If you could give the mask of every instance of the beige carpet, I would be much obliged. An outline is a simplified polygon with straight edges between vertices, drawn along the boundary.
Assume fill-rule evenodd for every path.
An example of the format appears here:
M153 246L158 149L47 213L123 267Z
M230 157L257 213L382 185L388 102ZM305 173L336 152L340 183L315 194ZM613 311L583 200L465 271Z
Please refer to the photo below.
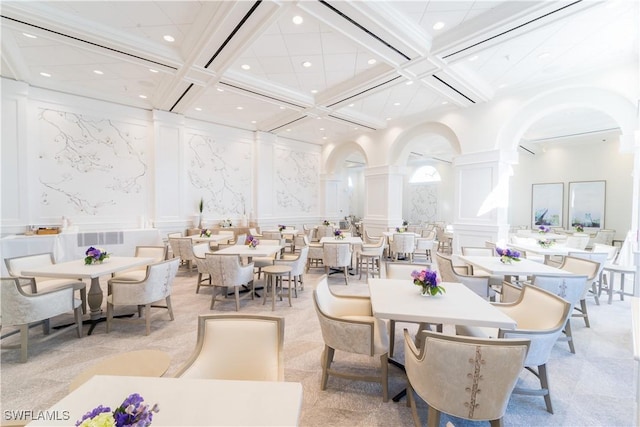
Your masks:
M635 366L631 351L630 312L628 301L614 300L614 304L597 306L589 300L589 308L592 326L589 330L579 318L573 321L577 355L570 354L566 343L557 343L548 364L555 414L547 414L542 397L512 396L505 419L505 425L534 426L584 426L588 425L633 426L635 406ZM148 348L166 351L171 357L171 364L166 375L172 376L191 354L196 338L196 320L199 313L210 313L210 289L195 295L196 274L181 271L174 284L173 299L175 321L171 322L165 312L157 311L153 321L151 335L144 336L144 323L118 322L110 334L106 334L105 323L99 324L92 335L78 339L72 330L44 343L31 345L29 360L26 364L18 363L18 350L2 350L0 371L2 416L5 422L5 411L46 409L65 395L74 376L103 358L121 352ZM302 382L304 397L300 426L412 426L411 414L404 401L383 403L379 386L375 384L330 378L327 391L320 391L320 359L323 343L311 298L313 289L323 270L316 270L305 277L305 288L289 308L286 301L277 302L274 314L285 316L285 377L287 381ZM376 369L377 359L336 352L336 365L365 370ZM352 276L348 288L340 274L328 278L335 292L367 294L367 284ZM241 302L241 312L271 314L270 305L262 305L262 301L248 299ZM392 395L404 388L404 375L398 368L390 367L390 391ZM402 360L401 328L414 326L399 323L396 335L397 359ZM217 303L214 312L236 312L232 298L228 303ZM483 425L443 416L442 425L451 420L456 426ZM531 375L524 373L520 376L522 384L534 383ZM41 328L32 328L33 338L41 337ZM426 420L425 406L421 405L421 417ZM125 307L118 311L124 313L132 311ZM2 342L15 341L15 337L9 337ZM60 318L58 322L66 322L69 318Z

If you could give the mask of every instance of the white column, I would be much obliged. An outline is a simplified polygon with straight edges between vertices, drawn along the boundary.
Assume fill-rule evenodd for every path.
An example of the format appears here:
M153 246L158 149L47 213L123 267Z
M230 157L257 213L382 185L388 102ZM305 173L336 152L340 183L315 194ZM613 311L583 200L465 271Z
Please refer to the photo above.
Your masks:
M273 180L274 174L274 145L277 140L276 135L263 132L256 132L255 136L254 155L254 168L255 174L253 178L254 192L254 200L251 204L253 209L248 213L250 221L255 223L256 225L273 220L275 211L276 195L274 191L274 184Z
M344 218L340 207L343 206L344 202L341 198L345 193L341 191L342 177L336 174L321 174L320 179L320 213L322 218L327 220L334 221L337 223Z
M365 201L363 225L375 235L387 230L388 227L401 225L402 221L403 191L403 180L405 171L405 167L391 166L374 167L366 168L364 172L364 197Z
M509 180L512 173L512 166L517 160L517 152L495 151L462 155L455 158L453 163L456 194L454 200L454 234L453 247L454 253L459 253L462 246L484 246L485 240L500 241L506 241L508 234L509 226L507 222L509 199Z

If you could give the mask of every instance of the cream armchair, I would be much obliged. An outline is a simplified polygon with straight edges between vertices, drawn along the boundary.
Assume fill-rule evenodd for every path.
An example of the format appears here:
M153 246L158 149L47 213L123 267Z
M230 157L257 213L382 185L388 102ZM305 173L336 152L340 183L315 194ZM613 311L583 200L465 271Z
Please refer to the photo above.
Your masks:
M195 261L196 253L201 253L209 250L209 245L205 243L194 245L193 240L189 237L173 238L172 236L169 241L174 257L180 258L182 264L187 266L188 271L191 271L193 266L195 265Z
M107 311L107 334L111 331L114 315L114 307L120 305L128 306L137 304L139 316L142 317L143 312L146 328L146 335L150 335L151 308L166 308L172 321L174 318L171 303L172 284L178 269L180 260L175 258L170 260L154 264L147 267L146 276L143 280L139 281L120 280L112 277L108 282ZM167 302L165 306L152 305L163 299Z
M588 279L589 283L593 283L598 277L600 272L604 266L604 259L607 257L600 253L592 253L588 254L585 254L596 258L601 257L602 264L597 261L576 256L574 254L571 256L565 256L561 264L558 268L568 271L577 275L586 275ZM586 327L590 327L590 323L587 310L586 297L590 288L586 288L582 297L580 300L580 306L575 305L574 309L579 312L572 315L575 317L583 317Z
M163 262L167 256L167 246L137 246L135 250L135 257L140 257L153 258L153 263ZM111 277L120 280L140 281L144 279L146 275L147 266L139 266L141 267L136 267L116 273Z
M442 412L464 419L479 421L490 421L491 426L502 426L502 418L505 414L512 391L523 368L523 364L529 348L530 341L525 339L505 339L499 340L454 336L428 331L419 331L421 346L416 348L406 328L404 332L405 354L405 366L407 377L407 395L415 426L423 426L417 411L413 390L428 404L428 426L439 426Z
M6 348L20 348L20 360L23 364L28 360L29 325L38 322L43 322L43 328L47 339L55 336L70 329L69 327L60 329L54 333L50 333L49 319L73 311L75 320L74 326L79 339L82 335L81 301L74 298L74 291L73 284L66 285L47 292L41 292L37 294L26 294L17 278L1 278L1 293L0 304L2 323L2 327L15 326L19 329L20 337L20 344L16 346L2 346Z
M416 238L414 234L410 233L395 233L390 241L390 249L391 257L395 260L393 261L398 261L399 255L402 254L407 258L409 262L413 262L414 253L416 244L415 242Z
M436 258L437 268L443 282L458 282L463 284L480 296L486 299L491 299L495 298L495 291L490 287L489 282L490 276L470 275L467 266L454 266L450 257L436 252Z
M355 380L376 382L381 383L384 403L388 401L388 336L385 324L382 320L373 317L370 299L366 297L354 296L337 296L330 291L326 276L320 280L313 294L314 303L325 345L322 357L322 370L321 389L326 390L329 375ZM370 356L378 356L380 361L380 376L365 376L345 371L339 371L331 368L334 356L336 350Z
M254 264L242 265L239 255L220 255L213 253L206 253L203 266L204 272L210 275L213 288L211 304L210 308L213 309L216 301L222 301L226 299L228 292L228 288L233 288L236 307L237 312L240 308L240 295L239 288L243 286L247 287L249 292L245 294L243 298L250 296L254 299L253 277L254 273ZM218 290L223 294L218 296Z
M27 276L22 273L23 270L54 264L54 260L53 253L36 254L9 258L5 258L5 265L10 276L20 279L21 286L29 286L30 293L34 294L38 293L51 291L72 285L74 291L78 291L82 302L82 312L86 314L87 300L86 284L82 281L69 279L62 279L47 277L39 277Z
M304 291L304 286L303 277L306 267L309 250L309 246L301 246L297 258L278 259L274 260L273 265L284 265L292 267L291 276L293 283L289 283L289 287L293 286L295 297L297 297L298 288Z
M456 325L456 334L486 338L502 338L529 339L531 343L524 364L527 370L534 374L540 382L540 389L528 389L518 388L514 389L514 393L530 395L540 395L544 397L547 411L553 413L546 365L552 349L563 329L570 314L571 304L559 296L541 288L524 284L518 301L511 303L494 303L492 304L517 322L517 329L509 330L464 326Z
M176 377L231 380L273 381L284 381L284 360L283 351L285 318L272 316L229 314L217 315L199 315L198 322L197 343L194 351L190 358L177 372Z
M348 285L348 278L349 274L348 270L352 261L352 252L351 245L347 243L323 243L323 263L325 270L325 274L328 274L330 268L334 269L338 271L342 270L345 277L345 284Z

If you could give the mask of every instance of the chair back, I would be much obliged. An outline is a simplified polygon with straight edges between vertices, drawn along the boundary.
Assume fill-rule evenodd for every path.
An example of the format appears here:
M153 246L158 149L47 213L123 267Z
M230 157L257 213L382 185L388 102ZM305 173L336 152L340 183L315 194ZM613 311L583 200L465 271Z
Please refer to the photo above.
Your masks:
M263 381L284 381L284 358L283 354L284 332L284 317L241 314L215 314L213 315L199 315L198 322L197 343L193 354L175 376L182 378L190 378Z
M28 294L23 291L19 278L9 277L1 277L0 300L0 311L3 326L23 325L44 320L68 312L73 311L76 305L74 299L74 289L70 286L53 292L40 294Z
M282 234L279 232L269 231L265 231L262 233L263 239L270 240L275 240L280 241L282 238Z
M464 246L461 247L462 255L469 256L497 256L495 249L487 247L474 247Z
M144 257L153 258L155 263L160 262L165 260L167 255L167 246L136 246L135 253L135 257Z
M450 257L444 255L436 252L436 261L437 269L440 275L443 282L459 282L457 275L453 269L453 263Z
M547 363L552 349L563 329L571 312L571 304L560 296L541 288L524 284L518 301L512 303L496 304L499 309L517 322L517 330L499 330L499 338L518 338L531 339L530 349L525 360L525 366L539 366Z
M173 282L177 273L180 261L177 257L169 260L150 265L147 268L146 278L139 282L131 282L124 286L113 287L111 295L111 301L113 305L144 305L161 300L171 295ZM109 281L118 282L117 277Z
M487 248L491 248L495 253L495 251L497 248L497 244L495 242L489 241L485 241L484 246Z
M306 267L309 251L309 246L302 246L299 253L298 257L292 260L279 260L274 264L284 264L290 266L292 269L291 276L299 276L303 274Z
M615 236L615 230L611 229L602 229L598 231L597 231L595 236L593 240L594 244L597 243L607 245L612 245L613 243L613 239Z
M341 267L350 266L352 259L352 254L351 245L347 243L323 243L323 265L331 267Z
M535 275L532 280L533 285L549 291L563 298L571 304L571 310L580 301L585 291L591 284L585 275L575 276Z
M238 286L250 282L253 278L253 263L243 266L238 255L221 255L213 253L206 253L204 262L201 262L203 270L198 272L210 274L212 283L218 286Z
M5 259L5 265L10 276L15 277L32 277L30 276L23 276L22 271L34 268L46 266L54 264L54 260L53 253L40 253L42 254L37 254L8 258ZM34 280L38 281L37 276Z
M250 228L249 230L249 234L253 236L260 235L260 232L259 234L256 228Z
M415 234L411 233L395 233L391 242L391 252L396 253L413 253L415 250Z
M317 236L319 240L323 237L330 237L334 236L334 228L331 226L327 226L322 224L318 226L317 231Z
M529 339L508 339L500 340L449 335L424 330L420 332L420 349L416 348L410 335L405 328L405 367L407 376L411 386L426 403L439 411L461 418L472 420L497 420L504 416L512 392L522 370L529 347ZM430 411L429 417L433 416Z
M597 253L603 252L607 254L607 262L613 263L618 253L618 247L599 243L594 243L592 248L592 252Z
M423 228L421 232L421 237L432 240L435 240L436 238L436 233L434 229L431 229Z
M235 245L244 245L247 237L247 234L245 233L241 233L243 234L238 234L236 237Z
M586 275L589 281L593 281L598 275L601 268L600 262L581 257L586 256L598 255L593 253L579 254L582 256L578 257L576 252L571 254L573 255L564 257L563 262L559 268L579 275ZM604 258L606 258L605 254Z
M385 277L388 279L400 279L411 280L411 274L413 271L430 270L430 266L426 265L415 264L407 263L387 262L385 265Z
M589 235L584 233L575 233L567 237L565 244L566 247L584 250L589 242Z

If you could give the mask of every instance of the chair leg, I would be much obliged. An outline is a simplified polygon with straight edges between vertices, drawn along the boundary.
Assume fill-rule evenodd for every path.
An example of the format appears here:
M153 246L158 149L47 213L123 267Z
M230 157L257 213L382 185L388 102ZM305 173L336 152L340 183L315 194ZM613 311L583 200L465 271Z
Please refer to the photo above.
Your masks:
M322 369L321 386L321 390L326 390L327 383L328 379L328 372L330 368L334 356L335 350L325 344L325 348L322 354Z
M174 316L172 308L171 299L170 295L169 297L168 295L165 300L166 300L167 309L170 317L171 322L172 321L174 320Z
M200 285L202 280L202 273L200 272L199 271L197 281L196 294L200 293L199 292Z
M346 285L350 284L348 282L348 268L346 265L344 268L345 282Z
M415 427L422 427L422 422L417 411L417 407L414 394L413 389L409 381L407 380L406 392L407 394L407 404L410 408Z
M107 306L106 323L106 333L110 333L112 321L113 319L113 306L111 303L107 302Z
M239 292L239 286L234 286L234 294L236 309L236 311L239 311L240 307Z
M573 340L572 333L570 318L568 318L564 329L565 335L566 335L571 354L575 354L575 349Z
M391 319L390 318L389 325L389 357L393 357L394 353L395 341L395 320Z
M600 305L599 298L599 294L597 290L597 286L595 280L592 284L591 292L594 297L594 299L596 303L596 305Z
M388 352L380 356L381 372L381 376L380 380L382 388L383 396L383 402L388 402Z
M83 326L82 319L82 307L77 307L74 311L74 316L76 325L76 329L78 337L79 338L83 337L82 336L82 324Z
M146 304L144 307L145 319L146 331L146 335L150 335L150 330L151 310L151 304Z
M580 302L581 310L584 317L584 321L587 328L590 328L590 323L588 315L587 307L585 299L581 299Z
M81 305L82 314L86 314L87 310L87 292L86 288L82 288L81 290L80 288L80 297L82 302Z
M542 365L538 366L538 371L541 387L545 392L544 397L546 408L549 413L553 414L552 405L550 395L549 385L546 367L546 363Z
M501 417L500 419L494 420L490 420L490 426L493 427L503 427L503 420Z
M29 324L21 325L19 328L20 332L20 352L21 350L20 361L22 363L26 363L28 358L28 344Z
M430 427L438 427L440 424L441 413L438 410L427 404L428 408L427 417L427 426Z

